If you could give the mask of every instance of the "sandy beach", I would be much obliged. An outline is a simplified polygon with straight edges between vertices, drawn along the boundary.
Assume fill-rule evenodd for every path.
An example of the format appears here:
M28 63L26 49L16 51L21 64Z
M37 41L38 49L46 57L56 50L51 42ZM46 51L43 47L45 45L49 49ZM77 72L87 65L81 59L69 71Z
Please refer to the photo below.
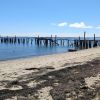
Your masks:
M81 100L77 98L83 97L83 99L82 100L91 100L93 99L89 99L95 97L95 99L92 100L95 100L99 100L100 90L98 93L98 88L100 88L100 47L98 47L96 48L82 50L75 52L70 52L66 53L49 55L34 57L28 58L24 58L13 60L4 61L0 61L0 91L1 97L0 95L0 100L59 100ZM83 92L77 93L78 91L74 90L79 87L77 85L81 86L79 85L82 84ZM90 94L90 96L87 94L86 93L86 91L88 91L87 93L94 93L94 95ZM67 91L66 88L69 88L72 89ZM95 88L96 93L93 92L94 88ZM70 86L69 83L74 83ZM92 86L96 83L95 87ZM59 91L59 94L57 94L57 91ZM66 74L68 76L65 78ZM80 81L84 81L82 82L80 84ZM59 96L57 98L57 95L61 95ZM73 86L76 85L76 88ZM68 78L72 78L72 80L70 79ZM66 91L66 95L64 94ZM78 95L79 93L80 97ZM83 69L80 68L82 67ZM43 84L44 82L44 86ZM71 94L70 92L71 90Z

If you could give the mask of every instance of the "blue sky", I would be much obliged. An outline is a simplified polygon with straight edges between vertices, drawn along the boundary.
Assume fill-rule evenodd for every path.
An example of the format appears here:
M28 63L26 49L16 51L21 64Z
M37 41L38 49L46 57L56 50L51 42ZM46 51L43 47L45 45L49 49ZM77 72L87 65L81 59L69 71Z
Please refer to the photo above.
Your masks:
M83 32L85 31L87 32L87 36L93 36L94 32L96 35L96 36L100 36L100 0L0 0L0 35L12 35L23 36L38 36L36 35L45 36L50 36L51 34L61 36L83 36Z

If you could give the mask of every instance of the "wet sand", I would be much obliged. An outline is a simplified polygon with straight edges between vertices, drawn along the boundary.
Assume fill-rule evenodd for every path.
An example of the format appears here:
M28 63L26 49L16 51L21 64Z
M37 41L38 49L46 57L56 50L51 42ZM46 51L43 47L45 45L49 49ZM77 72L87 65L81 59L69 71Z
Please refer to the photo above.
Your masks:
M93 48L95 49L82 50L77 52L60 54L56 55L57 54L53 55L44 56L36 58L24 59L8 61L4 61L0 62L0 100L99 100L100 98L100 48Z

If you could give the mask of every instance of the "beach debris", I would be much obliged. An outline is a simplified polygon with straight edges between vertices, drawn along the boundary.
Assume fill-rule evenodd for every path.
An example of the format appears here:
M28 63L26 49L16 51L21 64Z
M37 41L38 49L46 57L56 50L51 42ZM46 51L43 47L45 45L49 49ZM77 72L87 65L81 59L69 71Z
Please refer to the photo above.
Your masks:
M68 49L69 52L74 52L78 50L75 49Z
M13 85L17 85L19 83L18 80L13 80L15 81L11 81L9 84Z
M27 68L24 70L39 70L39 68Z
M46 69L56 69L52 66L47 66Z
M82 86L79 88L86 90L84 89L88 89L88 87L86 86Z

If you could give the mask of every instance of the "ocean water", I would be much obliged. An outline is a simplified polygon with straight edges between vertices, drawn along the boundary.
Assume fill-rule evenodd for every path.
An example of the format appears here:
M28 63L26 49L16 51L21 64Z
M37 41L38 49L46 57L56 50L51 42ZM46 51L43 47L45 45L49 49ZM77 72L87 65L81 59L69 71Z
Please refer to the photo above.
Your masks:
M5 60L14 59L28 57L45 55L59 53L68 52L69 47L70 48L75 48L71 46L66 45L68 44L67 43L66 41L64 45L54 46L49 47L51 46L49 46L47 47L43 45L39 46L35 44L35 40L36 39L32 38L33 40L32 44L31 42L23 44L24 43L19 43L21 44L17 43L13 44L15 43L11 44L12 43L0 43L0 60ZM68 38L66 39L72 40L76 39L74 38ZM57 42L60 44L60 41Z
M26 44L20 43L21 44L15 43L16 44L12 43L14 44L6 43L0 43L0 60L5 60L14 59L26 57L37 56L45 55L58 53L67 52L69 48L73 48L72 47L68 47L66 43L65 44L64 46L58 45L60 46L50 46L52 47L49 46L47 47L43 45L39 46L35 44L35 40L34 38L32 44L30 43L27 44L25 43Z

